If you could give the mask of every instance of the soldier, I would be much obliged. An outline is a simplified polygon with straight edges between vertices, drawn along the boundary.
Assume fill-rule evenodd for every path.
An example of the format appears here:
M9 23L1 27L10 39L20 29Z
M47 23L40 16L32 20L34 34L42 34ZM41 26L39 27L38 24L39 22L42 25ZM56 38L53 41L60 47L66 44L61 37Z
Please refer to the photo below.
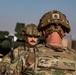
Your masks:
M38 30L42 32L43 36L45 37L45 41L46 41L45 45L41 44L40 44L36 46L37 48L37 52L36 49L33 55L32 53L32 57L27 51L25 57L23 54L21 57L18 61L16 68L14 72L14 75L76 75L76 54L75 50L71 49L67 47L64 47L62 44L62 39L64 38L65 34L70 32L70 29L69 22L64 14L57 10L53 10L51 11L50 11L44 14L40 20L38 27ZM24 61L23 59L24 57Z
M45 37L46 45L45 43L46 47L42 47L45 48L44 51L41 52L43 52L40 56L39 60L39 64L38 65L41 71L41 73L42 73L45 75L76 75L76 54L75 50L71 49L67 47L64 47L62 44L62 40L66 34L67 33L69 33L71 29L69 25L69 22L66 17L63 13L57 10L52 10L54 11L50 11L44 14L40 20L38 28L38 30L42 32L44 37ZM40 73L39 71L38 73ZM41 75L43 74L41 74L39 74Z
M25 45L24 46L20 46L13 51L13 56L15 61L15 58L19 58L22 52L24 53L26 51L33 51L33 50L37 44L38 40L38 38L41 34L38 32L37 27L35 24L30 24L26 25L23 29L22 34L24 38L25 42ZM11 53L10 53L4 57L1 63L0 68L0 72L4 75L4 74L7 75L11 75L13 71L11 71L12 68L13 69L15 69L15 65L13 65L13 62L11 63ZM12 64L12 65L11 70L9 67L10 64ZM9 72L8 73L8 71L9 71Z

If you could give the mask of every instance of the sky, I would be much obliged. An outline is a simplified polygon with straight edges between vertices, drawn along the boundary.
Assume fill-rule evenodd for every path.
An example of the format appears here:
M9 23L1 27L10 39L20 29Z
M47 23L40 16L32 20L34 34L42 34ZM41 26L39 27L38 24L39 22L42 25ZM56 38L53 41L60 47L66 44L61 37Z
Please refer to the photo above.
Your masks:
M28 24L33 23L37 25L38 25L40 18L47 12L52 10L56 10L60 11L66 15L68 20L69 20L69 23L71 27L71 33L70 31L69 35L72 35L74 39L76 36L76 27L75 29L76 25L75 27L76 21L76 0L0 0L0 31L9 31L10 35L12 32L14 35L15 31L14 32L15 28L17 22Z

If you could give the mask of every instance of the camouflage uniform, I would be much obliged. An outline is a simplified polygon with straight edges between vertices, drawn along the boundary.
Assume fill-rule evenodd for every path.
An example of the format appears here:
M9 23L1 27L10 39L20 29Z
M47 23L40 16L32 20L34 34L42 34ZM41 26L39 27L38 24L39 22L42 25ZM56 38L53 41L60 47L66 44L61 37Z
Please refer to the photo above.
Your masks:
M7 75L12 75L13 71L14 70L17 63L17 61L14 66L13 62L11 63L11 52L9 52L3 59L0 64L0 73L4 75L4 74ZM37 28L37 26L33 24L28 24L30 25L27 25L23 28L22 33L23 36L27 35L25 36L30 35L38 37L41 35L38 31ZM14 49L13 54L14 60L17 58L19 58L21 53L25 51L26 46L19 46L19 47ZM11 64L11 66L9 65ZM27 42L26 41L26 43L27 43ZM10 68L9 69L9 67L10 67Z
M25 51L22 52L22 48L21 51L20 56L12 62L14 63L10 65L10 71L13 72L13 68L11 67L16 66L15 70L14 68L15 72L19 73L23 75L74 75L76 74L75 69L76 71L76 61L75 63L76 59L76 52L72 49L67 48L69 47L58 48L60 47L54 47L48 48L48 47L41 44L40 45L36 45L38 46L34 48L26 48ZM11 73L10 75L12 75ZM15 73L14 75L16 75Z
M35 50L30 50L32 49L28 50L26 48L26 51L21 54L20 58L13 61L15 62L12 64L16 64L16 69L14 71L14 75L76 75L76 54L75 50L71 49L67 47L63 47L49 46L40 44L38 45L33 49ZM56 10L54 10L52 11L47 13L40 19L39 28L40 32L44 26L45 27L47 25L52 24L61 25L65 28L67 33L71 32L70 31L70 27L67 18L66 20L66 16L60 12ZM53 32L53 28L52 30L49 32ZM17 61L17 65L16 63Z

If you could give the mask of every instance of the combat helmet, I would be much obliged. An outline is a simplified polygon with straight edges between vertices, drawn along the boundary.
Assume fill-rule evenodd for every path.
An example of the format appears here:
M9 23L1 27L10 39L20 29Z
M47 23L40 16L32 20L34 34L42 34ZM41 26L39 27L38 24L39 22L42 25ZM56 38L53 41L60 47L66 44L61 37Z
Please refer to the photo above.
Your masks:
M38 36L38 37L42 35L41 34L38 30L36 25L34 24L27 24L29 25L25 25L22 31L23 36L24 35L27 35Z
M39 22L38 29L39 31L43 30L41 29L47 26L48 25L52 25L50 24L54 25L52 24L56 25L60 25L63 26L66 32L69 33L71 29L69 23L69 22L64 14L57 10L53 10L51 11L50 11L44 14L42 17Z

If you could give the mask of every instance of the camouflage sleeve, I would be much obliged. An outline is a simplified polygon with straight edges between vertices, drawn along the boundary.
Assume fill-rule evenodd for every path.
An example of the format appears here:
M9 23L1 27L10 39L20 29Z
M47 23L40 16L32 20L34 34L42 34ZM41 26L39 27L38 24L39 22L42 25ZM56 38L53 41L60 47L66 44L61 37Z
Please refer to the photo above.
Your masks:
M18 53L19 53L18 48L16 48L13 52L14 56L14 59L12 63L10 63L10 66L9 64L7 71L6 69L5 75L9 75L7 74L12 75L19 75L19 74L21 71L22 65L22 61L19 59L21 59ZM23 51L23 53L24 53L24 52Z
M10 52L8 54L3 57L2 61L0 62L0 73L4 73L8 68L11 62L11 52ZM17 48L16 49L14 49L13 54L15 54L14 58L16 58L18 56L18 49ZM16 54L15 53L16 53Z
M13 75L19 75L20 74L21 75L23 68L27 66L23 64L26 63L24 61L24 59L25 61L24 56L26 52L22 52L21 54L22 55L17 58L19 59L16 58L14 59L15 61L9 65L9 69L8 69L7 73L11 74L12 71ZM9 73L9 71L10 71L10 72Z
M19 75L19 74L21 70L20 71L21 65L20 63L19 65L20 61L19 60L15 62L10 64L5 72L5 75Z
M0 63L0 72L4 72L7 68L11 61L10 57L10 53L7 54L7 55L3 57L2 61Z
M22 66L22 62L23 61L19 60L14 71L14 75L21 74Z
M14 59L13 62L9 64L8 68L7 69L5 73L7 75L9 74L9 75L12 75L13 73L19 73L21 70L22 67L21 65L22 65L22 63L20 59L19 52L25 53L22 50L22 49L19 50L19 48L16 48L14 49L13 54L14 55ZM18 75L16 74L16 75ZM21 51L20 51L21 50ZM14 74L15 75L15 74Z
M19 60L18 60L15 62L10 64L8 68L5 73L5 75L21 75L22 66L22 62Z
M16 70L15 71L19 73L21 72L22 68L22 62L19 60L16 66Z

